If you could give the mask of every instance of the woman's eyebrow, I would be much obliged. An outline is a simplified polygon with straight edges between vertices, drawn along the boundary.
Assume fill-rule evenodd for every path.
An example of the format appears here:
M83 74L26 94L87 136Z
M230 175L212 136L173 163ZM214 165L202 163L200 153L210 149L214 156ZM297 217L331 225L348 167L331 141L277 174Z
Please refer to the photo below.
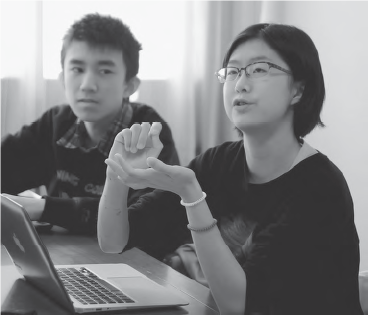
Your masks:
M258 61L271 60L268 56L262 55L254 57L253 57L248 60L247 64L251 64ZM239 63L239 61L238 60L230 59L228 63Z

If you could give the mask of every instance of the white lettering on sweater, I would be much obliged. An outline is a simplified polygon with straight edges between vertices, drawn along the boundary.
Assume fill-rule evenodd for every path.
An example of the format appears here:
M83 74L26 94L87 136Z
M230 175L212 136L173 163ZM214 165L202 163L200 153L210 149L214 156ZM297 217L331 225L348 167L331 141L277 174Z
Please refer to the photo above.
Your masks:
M60 181L65 182L67 182L73 185L73 186L77 186L79 181L79 178L72 174L64 170L57 170L57 177Z
M102 185L98 185L89 184L85 185L85 188L84 188L86 192L100 196L102 195L103 189L104 186Z

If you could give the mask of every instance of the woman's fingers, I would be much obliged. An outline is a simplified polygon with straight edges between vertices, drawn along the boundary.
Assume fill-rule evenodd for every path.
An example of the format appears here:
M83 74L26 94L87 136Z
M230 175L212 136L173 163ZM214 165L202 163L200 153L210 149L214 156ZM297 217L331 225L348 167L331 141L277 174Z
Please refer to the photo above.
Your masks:
M105 160L105 162L114 172L120 181L124 184L134 189L142 189L151 186L148 186L145 179L145 175L141 172L147 170L132 169L125 161L119 153L114 156L118 161L118 163L110 158ZM124 167L127 171L127 174L124 170Z
M118 161L114 161L113 159L109 158L105 160L105 163L112 168L112 169L122 180L126 179L130 176L131 177L137 177L137 178L141 177L140 171L139 169L135 169L128 164L120 154L115 154L114 158Z
M182 172L181 170L185 170L186 169L180 166L166 164L160 160L156 158L152 157L148 157L147 160L147 165L157 172L159 172L163 174L172 179L175 179L179 174L179 177Z
M166 164L160 160L156 158L152 157L148 157L147 160L147 165L157 171L165 173L165 174L169 172L170 174L170 166Z
M131 151L129 152L135 153L139 150L148 147L161 148L162 144L159 138L159 135L162 129L162 126L160 122L154 122L151 127L150 122L144 122L141 124L134 124L129 128L124 129L116 136L115 140L123 144L126 151Z
M112 159L109 158L105 160L105 162L120 178L124 178L125 176L124 172L118 163L116 162Z
M160 133L162 129L162 124L159 122L153 122L149 132L149 136L151 139L153 148L161 148L163 145L159 138Z
M137 145L137 149L142 149L146 147L146 143L148 138L148 134L150 130L151 126L150 126L149 122L143 122L141 125L141 131L138 140Z
M125 150L128 151L130 150L131 142L132 133L130 129L126 128L127 129L123 129L120 133L124 146Z
M115 161L111 158L106 160L106 164L110 166L124 184L135 189L145 188L146 187L157 188L172 191L174 192L178 190L181 185L181 181L185 179L186 169L179 166L168 165L156 158L150 157L146 159L147 165L151 167L147 169L136 169L129 164L121 154L115 154L114 157Z
M138 140L142 131L142 126L139 124L133 124L130 129L131 131L131 137L130 150L132 153L136 153L137 151L137 146Z

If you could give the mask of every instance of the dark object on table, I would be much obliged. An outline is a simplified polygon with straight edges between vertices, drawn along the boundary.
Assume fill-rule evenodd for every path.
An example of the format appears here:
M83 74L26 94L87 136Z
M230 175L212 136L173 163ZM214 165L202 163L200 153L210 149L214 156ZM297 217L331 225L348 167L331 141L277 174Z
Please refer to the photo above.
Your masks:
M13 311L3 311L2 310L1 315L37 315L37 311L33 310L29 311L21 310L15 310Z

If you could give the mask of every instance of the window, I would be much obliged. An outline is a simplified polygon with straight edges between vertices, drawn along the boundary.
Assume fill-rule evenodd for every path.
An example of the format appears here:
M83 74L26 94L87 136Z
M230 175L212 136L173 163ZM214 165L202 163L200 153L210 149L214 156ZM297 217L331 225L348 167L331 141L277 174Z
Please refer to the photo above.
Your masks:
M74 21L79 19L85 14L98 12L120 18L126 24L130 27L137 40L141 43L143 48L140 53L140 71L138 75L142 80L166 79L175 68L182 50L184 29L185 7L186 1L55 1L6 1L2 3L1 18L1 77L21 77L30 69L34 71L43 68L43 78L48 79L56 79L61 71L60 58L60 53L63 36Z
M97 13L106 14L119 18L130 27L131 31L142 45L142 49L140 53L140 70L138 76L143 80L165 79L169 75L169 71L174 68L175 62L175 48L181 47L175 43L181 40L177 34L181 32L179 28L183 26L184 10L184 2L174 1L88 1L43 1L43 60L44 78L49 79L53 79L57 78L61 70L60 59L60 52L62 39L66 31L74 21L80 19L84 14L99 12Z

